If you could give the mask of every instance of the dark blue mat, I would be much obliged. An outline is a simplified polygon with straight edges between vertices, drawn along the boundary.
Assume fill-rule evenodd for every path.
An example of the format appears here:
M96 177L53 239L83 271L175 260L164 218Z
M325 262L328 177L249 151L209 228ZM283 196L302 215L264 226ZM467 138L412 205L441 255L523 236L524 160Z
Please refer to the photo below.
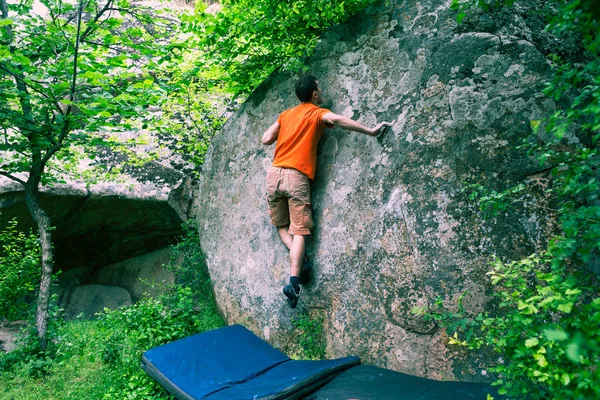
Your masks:
M404 374L372 366L362 366L358 357L349 357L333 360L309 361L294 361L259 338L241 325L233 325L188 337L147 351L142 358L142 368L178 399L196 399L219 400L232 399L280 400L284 399L331 400L343 399L378 400L429 400L486 399L488 393L499 399L495 390L488 384L437 381Z
M335 360L311 361L294 361L262 340L239 324L205 332L148 350L142 357L142 368L175 396L180 399L261 399L265 400L289 398L297 398L309 388L313 391L336 374L361 362L356 356Z
M343 372L330 382L317 391L306 397L306 400L328 400L349 399L374 400L486 400L489 393L496 400L500 400L505 398L498 395L497 390L489 384L447 381L438 381L405 374L369 365L360 365Z
M285 354L275 349L239 324L205 332L154 348L144 353L142 360L142 367L162 385L179 398L190 399L201 399L214 392L251 379L280 363L290 360Z
M341 372L360 363L360 359L356 357L348 357L334 360L310 361L291 361L281 364L252 380L209 395L207 399L214 400L243 399L251 398L268 399L287 399L293 396L297 398L299 394L306 394L315 390L317 386L321 386ZM307 392L305 388L313 389ZM251 394L256 397L247 397Z

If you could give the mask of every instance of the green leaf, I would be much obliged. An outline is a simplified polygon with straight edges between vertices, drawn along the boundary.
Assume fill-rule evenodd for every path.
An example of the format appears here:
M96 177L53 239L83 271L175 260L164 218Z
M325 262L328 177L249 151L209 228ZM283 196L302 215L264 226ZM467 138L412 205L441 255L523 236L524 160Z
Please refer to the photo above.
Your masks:
M12 58L13 63L21 64L22 65L27 66L31 65L31 60L27 57L21 54L14 54Z
M537 362L540 367L544 368L548 366L548 362L546 358L543 354L534 354L533 356L534 358Z
M558 310L566 313L570 313L572 309L574 303L570 302L568 303L559 304L557 308Z
M525 342L525 346L529 348L535 346L539 344L539 340L538 339L534 337L534 338L527 339Z
M568 335L566 332L558 330L544 330L543 333L545 337L549 340L554 341L561 341L566 340L568 339Z
M566 350L567 357L572 361L578 363L580 362L581 353L581 349L579 344L575 342L572 342L567 345Z

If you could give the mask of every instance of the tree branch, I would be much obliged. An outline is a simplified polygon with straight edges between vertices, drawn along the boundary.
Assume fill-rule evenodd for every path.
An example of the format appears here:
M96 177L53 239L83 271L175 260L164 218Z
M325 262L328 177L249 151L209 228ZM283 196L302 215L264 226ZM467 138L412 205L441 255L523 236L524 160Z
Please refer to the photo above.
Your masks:
M57 141L45 154L42 159L42 166L45 166L48 161L62 146L70 130L69 123L69 119L72 109L72 102L74 101L76 89L79 49L81 34L81 22L84 5L83 1L80 0L78 7L77 24L77 32L73 60L73 68L72 79L69 97L70 102L64 114L64 122Z
M89 35L95 30L95 26L98 21L103 15L106 11L110 10L111 6L114 1L115 0L108 0L104 7L97 13L93 20L88 25L88 26L85 31L81 34L81 38L84 39ZM78 16L79 20L81 19L81 16ZM78 36L79 34L79 29L78 31Z
M120 53L128 53L130 50L123 48L123 49L115 47L101 43L85 39L82 39L81 42L105 48Z
M35 92L48 99L50 98L47 94L42 91L24 80L21 75L13 71L6 67L4 63L0 63L0 69L4 70L7 74L11 75L14 79L19 81L20 82L25 86L29 87L31 89ZM40 82L35 82L38 83Z
M58 30L60 31L63 37L66 41L69 46L74 47L72 43L61 26L57 25ZM54 48L53 46L53 48L55 51L58 57L58 54Z
M26 182L9 173L7 173L3 171L0 170L0 175L6 176L8 178L12 180L17 182L23 186L27 185L26 184ZM4 167L3 165L2 167Z
M56 141L54 139L52 132L52 127L54 124L56 117L56 115L48 109L46 107L45 112L46 110L46 116L45 114L46 120L47 132L42 134L50 141L52 145L56 145ZM51 120L50 118L50 113L52 116Z
M186 89L187 95L187 101L188 117L192 122L197 132L200 136L205 144L208 144L207 140L204 136L200 128L194 119L192 115L190 102L190 94L189 85Z

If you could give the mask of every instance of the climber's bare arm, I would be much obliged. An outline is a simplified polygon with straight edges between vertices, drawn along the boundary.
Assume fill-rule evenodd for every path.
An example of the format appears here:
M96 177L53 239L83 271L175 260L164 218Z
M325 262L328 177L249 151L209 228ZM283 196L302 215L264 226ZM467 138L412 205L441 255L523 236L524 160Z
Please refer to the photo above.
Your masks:
M373 128L368 128L357 122L349 118L330 112L323 115L322 120L328 125L333 125L338 126L344 129L357 132L371 136L376 136L380 133L384 131L388 127L392 125L387 122L383 122L379 124Z
M262 137L262 141L263 145L270 145L276 141L280 130L280 125L277 121L267 129L264 133Z

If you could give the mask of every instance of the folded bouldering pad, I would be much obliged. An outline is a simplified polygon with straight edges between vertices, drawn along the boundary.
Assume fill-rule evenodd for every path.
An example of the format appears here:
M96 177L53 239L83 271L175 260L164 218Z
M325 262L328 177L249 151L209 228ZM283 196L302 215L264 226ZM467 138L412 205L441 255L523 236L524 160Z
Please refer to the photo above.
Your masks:
M142 358L142 368L178 399L256 399L271 400L300 398L307 393L313 391L342 371L360 363L360 359L356 357L348 357L335 360L309 361L294 361L240 325L235 325L205 332L154 348L145 352Z
M298 361L293 360L281 364L259 376L251 380L214 393L206 398L212 400L245 399L295 399L302 398L335 377L340 372L359 364L360 360L356 357L346 357L341 359L312 361L308 360ZM248 394L253 394L251 398Z
M340 374L326 385L306 398L306 400L328 400L349 399L372 400L453 400L458 399L463 400L472 399L485 400L490 393L497 400L502 398L490 384L446 381L438 381L409 375L369 365L359 365Z

